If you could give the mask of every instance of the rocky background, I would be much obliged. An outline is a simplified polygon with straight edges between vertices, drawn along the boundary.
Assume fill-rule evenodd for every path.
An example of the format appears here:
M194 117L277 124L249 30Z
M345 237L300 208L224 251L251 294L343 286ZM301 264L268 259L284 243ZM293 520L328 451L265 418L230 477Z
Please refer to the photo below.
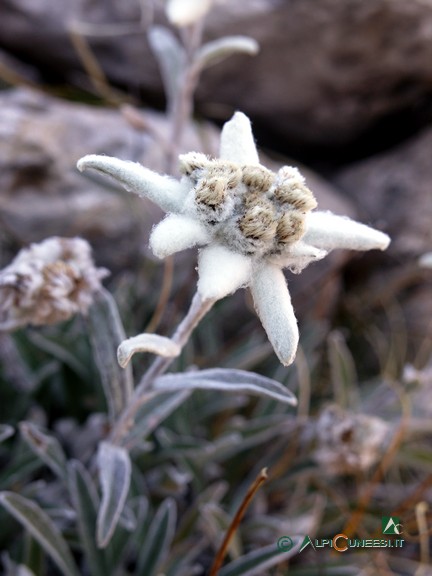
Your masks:
M418 268L418 257L432 248L432 4L431 0L237 0L217 4L206 22L206 40L232 34L250 35L261 44L258 56L235 56L204 72L196 95L195 112L201 124L190 127L183 149L215 150L219 126L238 108L250 116L258 143L275 164L294 162L304 166L321 207L349 214L390 234L394 240L386 254L339 254L289 280L300 320L336 318L348 310L358 326L375 317L393 332L407 335L409 357L415 358L419 348L431 343L432 289L430 271ZM0 179L1 265L5 265L20 246L50 235L83 235L95 246L97 261L117 274L137 266L147 254L146 241L152 224L160 217L156 208L75 171L76 159L87 153L103 153L140 161L159 170L161 152L152 136L132 126L119 109L127 102L146 110L146 115L163 130L167 128L163 113L165 101L158 69L147 41L146 30L152 23L166 23L162 10L145 3L100 0L0 0ZM79 30L85 37L107 84L98 83L88 75L71 32ZM177 266L184 280L192 280L195 254L185 255L190 267Z

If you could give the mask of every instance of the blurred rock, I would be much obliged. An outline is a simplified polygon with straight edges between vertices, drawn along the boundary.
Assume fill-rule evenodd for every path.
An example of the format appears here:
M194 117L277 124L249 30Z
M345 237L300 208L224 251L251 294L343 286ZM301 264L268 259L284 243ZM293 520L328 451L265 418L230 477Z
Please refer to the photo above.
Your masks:
M418 348L432 339L430 320L432 316L432 275L430 270L419 268L418 257L432 249L432 164L431 160L432 140L432 129L426 129L420 135L385 153L354 164L339 172L333 181L356 205L362 220L378 227L389 234L392 240L388 251L379 258L373 275L366 281L366 271L359 274L356 290L360 290L362 296L359 301L367 299L371 305L375 304L389 309L396 302L403 307L403 323L396 328L401 334L406 332Z
M371 3L359 0L258 0L220 3L210 14L206 29L208 40L227 34L247 34L259 41L262 50L257 57L239 56L233 57L205 72L197 97L198 107L203 114L225 120L236 107L255 119L261 131L280 139L300 154L301 147L317 148L323 153L336 148L344 155L347 146L366 138L366 146L382 148L395 139L400 140L432 118L431 103L430 63L432 58L432 12L430 3L423 0L375 0ZM141 3L146 9L140 13L139 2L121 3L111 0L72 0L53 3L49 0L1 0L2 24L0 28L0 47L39 69L41 81L67 82L83 86L86 76L70 40L68 29L73 21L83 23L96 58L110 81L136 94L140 88L153 103L156 94L161 95L161 85L158 71L139 23L147 26L153 21L149 3ZM127 26L124 35L100 34L111 24ZM154 21L163 22L163 15L158 10Z
M349 166L338 173L334 181L355 203L361 212L364 219L380 227L392 237L389 253L398 257L408 256L413 260L432 248L432 193L431 189L432 173L431 151L432 147L432 129L427 129L416 137L389 151Z
M101 187L79 174L75 167L77 159L87 151L96 151L128 155L137 137L133 130L120 124L117 112L66 103L29 90L13 90L0 93L0 213L3 231L15 245L24 245L54 235L86 237L97 249L99 260L109 267L117 267L129 260L128 251L131 244L136 243L139 235L139 223L127 201L113 190Z

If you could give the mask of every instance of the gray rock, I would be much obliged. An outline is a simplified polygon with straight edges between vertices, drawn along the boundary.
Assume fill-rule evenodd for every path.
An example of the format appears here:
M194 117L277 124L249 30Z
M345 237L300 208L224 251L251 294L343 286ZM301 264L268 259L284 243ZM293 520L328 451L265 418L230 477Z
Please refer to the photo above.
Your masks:
M404 123L393 123L391 137L402 137L410 124L416 126L423 118L421 110L432 93L430 78L432 13L426 0L375 0L369 3L362 0L257 0L223 3L211 12L206 30L208 40L227 34L247 34L259 41L262 50L257 57L236 56L206 71L197 95L198 108L205 115L226 119L234 108L241 109L257 120L262 128L296 146L342 146L353 142L391 117L403 116ZM121 3L110 0L56 0L1 0L2 24L0 28L0 47L38 68L41 79L60 80L82 85L85 81L85 74L70 40L68 29L73 19L86 23L91 34L88 38L99 63L110 81L132 90L143 89L149 97L161 92L160 78L144 34L138 25L141 15L137 2ZM128 24L127 33L114 36L100 35L104 25ZM144 12L144 25L151 23L151 11ZM160 22L164 19L158 11L155 21Z
M432 129L427 129L423 133L390 151L355 164L341 171L335 179L335 183L356 203L363 220L379 227L391 236L392 241L388 250L381 258L372 275L367 279L364 274L352 291L359 315L364 317L365 302L369 305L371 310L386 310L390 319L391 329L402 338L407 337L416 355L431 339L432 295L432 277L431 270L419 268L418 257L432 249L432 164L431 160L432 140ZM395 318L395 303L401 309Z
M432 140L432 129L427 129L418 136L389 151L352 165L340 171L334 181L356 204L364 219L380 227L392 237L389 253L400 258L408 257L412 261L425 252L430 251L432 244L432 164L431 160Z

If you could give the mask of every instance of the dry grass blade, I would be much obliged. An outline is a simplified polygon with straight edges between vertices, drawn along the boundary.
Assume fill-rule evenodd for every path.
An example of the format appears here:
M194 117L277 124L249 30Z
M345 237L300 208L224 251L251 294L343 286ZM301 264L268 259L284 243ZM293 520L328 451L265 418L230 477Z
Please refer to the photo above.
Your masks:
M263 468L260 472L244 497L243 501L234 517L216 556L210 571L209 576L217 576L226 555L230 543L242 519L254 496L262 485L268 478L267 469Z

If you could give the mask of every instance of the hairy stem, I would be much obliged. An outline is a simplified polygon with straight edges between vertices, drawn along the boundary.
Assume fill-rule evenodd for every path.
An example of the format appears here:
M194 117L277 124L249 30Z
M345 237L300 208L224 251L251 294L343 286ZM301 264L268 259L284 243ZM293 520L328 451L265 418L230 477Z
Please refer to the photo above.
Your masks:
M165 372L172 362L174 358L167 358L159 356L154 361L144 375L135 390L130 402L121 415L112 430L110 436L111 443L120 444L133 425L137 414L142 405L152 396L150 388L154 380ZM171 340L183 348L189 339L194 329L205 315L212 307L215 302L214 298L203 300L197 292L193 298L189 309L185 317L180 323L172 336Z
M170 107L171 123L172 127L170 141L171 145L167 153L166 162L166 169L167 173L172 174L176 171L177 159L181 147L182 139L185 127L192 114L193 106L193 95L198 82L199 71L195 65L195 56L197 51L200 46L202 38L203 25L203 21L199 21L184 31L182 37L184 46L186 50L186 63L178 91Z

